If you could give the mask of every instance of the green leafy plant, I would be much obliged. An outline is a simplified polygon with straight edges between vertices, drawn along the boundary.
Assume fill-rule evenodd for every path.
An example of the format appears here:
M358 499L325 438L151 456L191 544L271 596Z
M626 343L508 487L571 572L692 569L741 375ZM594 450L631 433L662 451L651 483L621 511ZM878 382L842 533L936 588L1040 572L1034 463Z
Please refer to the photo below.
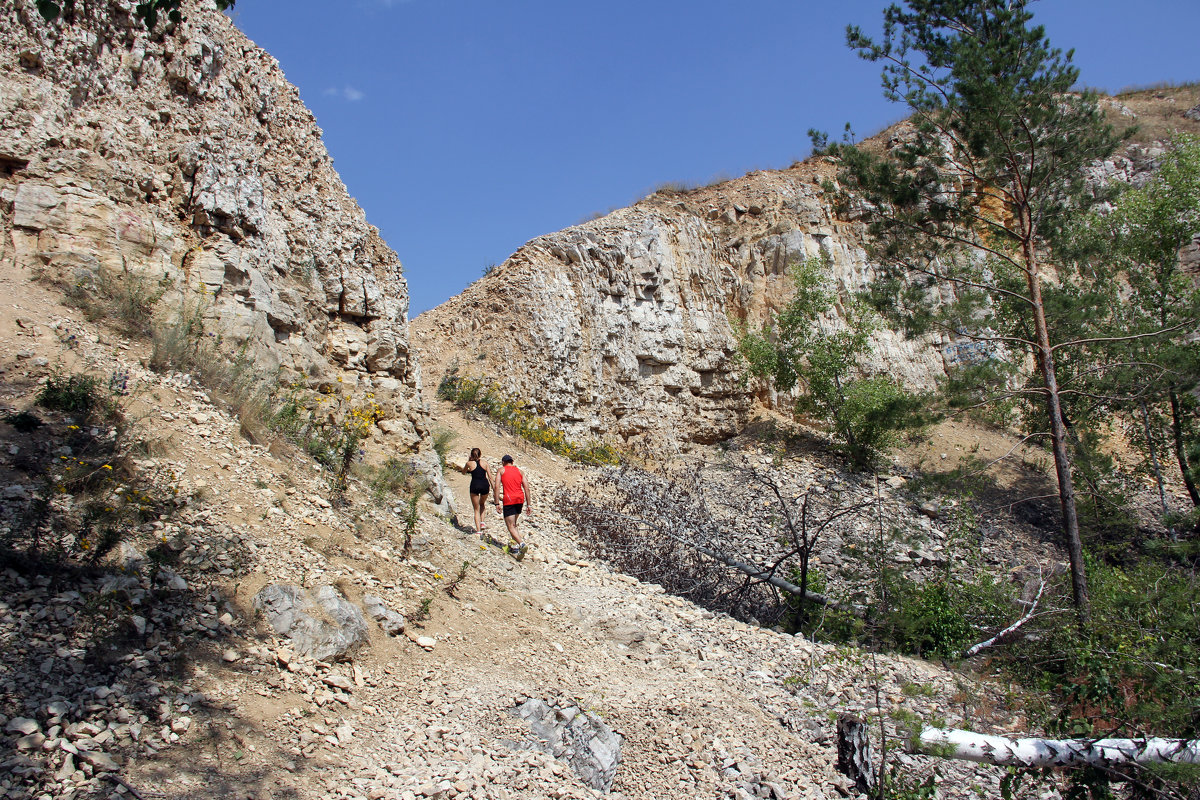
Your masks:
M66 301L81 310L89 321L104 321L131 335L146 336L152 334L155 311L160 300L174 282L166 272L156 281L141 273L126 271L115 272L104 268L96 268L71 284L64 286Z
M154 328L149 366L157 372L180 371L193 376L238 417L242 434L259 443L268 439L272 428L272 395L276 388L275 377L258 369L245 344L231 354L225 351L222 340L206 329L212 299L203 288L197 295L184 297L172 315Z
M271 427L302 448L319 463L333 473L331 485L339 495L347 489L351 467L363 454L359 446L370 436L373 427L385 414L371 394L359 400L351 400L336 392L312 393L297 384L290 387L270 418Z
M362 470L373 501L378 505L386 505L398 495L410 489L414 480L414 470L411 461L390 456L383 464L375 467L367 466Z
M429 619L431 607L434 599L428 597L421 600L418 608L414 613L409 616L411 622L418 623Z
M462 582L466 577L469 569L472 565L470 561L464 559L455 577L443 587L447 594L451 597L456 597L456 592Z
M48 409L69 413L80 413L86 416L94 413L111 411L114 407L111 393L100 378L86 373L66 373L56 370L44 380L37 396L38 404Z
M869 467L879 453L894 443L897 432L920 424L921 399L906 392L887 375L864 375L860 364L869 351L871 334L877 327L877 317L860 298L841 303L845 325L836 326L824 321L836 298L828 286L828 260L816 257L794 264L791 270L795 291L793 298L760 332L743 332L739 338L739 351L753 376L768 379L777 390L787 393L801 384L805 390L795 405L796 414L810 414L827 423L855 465Z
M449 429L438 427L433 430L432 447L437 454L443 470L446 468L446 459L449 452L454 443L459 437L457 433Z
M0 541L0 552L17 552L51 565L84 562L95 564L120 543L151 522L171 517L182 503L175 475L166 467L144 467L139 461L140 443L127 419L114 383L88 374L55 372L44 384L38 400L54 415L35 429L37 437L48 437L46 452L64 450L68 453L29 462L26 468L37 480L38 488ZM89 416L89 424L77 424L80 413Z

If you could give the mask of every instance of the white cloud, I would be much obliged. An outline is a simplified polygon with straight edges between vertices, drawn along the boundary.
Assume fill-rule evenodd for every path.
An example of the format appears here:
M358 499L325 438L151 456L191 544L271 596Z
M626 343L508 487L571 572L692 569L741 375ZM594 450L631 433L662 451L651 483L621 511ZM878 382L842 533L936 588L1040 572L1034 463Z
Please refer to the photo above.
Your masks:
M335 88L331 87L324 90L323 95L331 97L336 97L351 102L356 102L364 99L366 93L347 84L344 88Z

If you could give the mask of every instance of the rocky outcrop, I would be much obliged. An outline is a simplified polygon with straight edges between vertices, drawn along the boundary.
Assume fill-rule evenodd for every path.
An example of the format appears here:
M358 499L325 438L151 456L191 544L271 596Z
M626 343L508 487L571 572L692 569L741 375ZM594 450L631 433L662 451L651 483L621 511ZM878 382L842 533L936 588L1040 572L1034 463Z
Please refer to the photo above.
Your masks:
M209 330L268 374L318 390L341 386L356 397L371 393L388 415L377 435L389 435L392 448L423 449L428 417L418 401L418 376L408 348L407 289L398 259L345 189L321 140L321 131L274 59L243 36L210 1L184 3L185 21L149 33L124 1L110 0L80 5L72 24L44 22L30 0L1 0L0 9L0 205L4 213L0 257L14 258L20 267L71 287L139 280L164 295L157 305L164 325L188 302L202 304Z
M430 376L456 366L464 373L491 376L575 436L670 450L725 439L742 428L754 399L736 355L736 325L758 326L791 296L790 264L811 256L827 256L836 286L844 296L865 287L873 275L858 223L836 219L818 183L829 165L810 162L785 171L754 173L742 179L687 193L661 192L600 219L532 240L493 272L450 301L414 320L412 337ZM871 370L888 372L912 387L929 388L953 354L884 330L876 338ZM760 398L773 405L787 402L760 388Z
M793 289L788 267L797 261L821 255L840 298L823 324L836 328L841 322L842 303L871 283L877 271L868 254L865 226L855 212L836 214L821 185L836 176L833 164L818 157L785 170L755 172L738 179L690 191L660 191L629 207L580 225L534 239L461 294L413 321L413 341L430 381L453 369L469 376L491 378L575 437L600 439L661 454L728 438L742 428L754 403L778 409L791 409L795 396L778 396L759 381L747 380L736 351L738 326L757 329L791 298ZM939 334L918 340L885 328L875 333L865 372L890 375L912 390L927 390L955 364L977 359L984 345ZM1132 145L1092 169L1089 179L1096 188L1113 182L1142 184L1154 170L1169 143L1152 141ZM1195 242L1182 255L1187 269L1199 262ZM895 126L875 139L883 147L903 129ZM1138 115L1114 102L1126 117Z
M273 584L262 589L254 598L254 607L263 614L270 626L277 634L290 638L297 652L318 660L329 660L339 658L368 641L368 629L363 613L332 586L321 586L313 594L314 603L300 587L288 584ZM328 617L328 621L320 618L321 611Z

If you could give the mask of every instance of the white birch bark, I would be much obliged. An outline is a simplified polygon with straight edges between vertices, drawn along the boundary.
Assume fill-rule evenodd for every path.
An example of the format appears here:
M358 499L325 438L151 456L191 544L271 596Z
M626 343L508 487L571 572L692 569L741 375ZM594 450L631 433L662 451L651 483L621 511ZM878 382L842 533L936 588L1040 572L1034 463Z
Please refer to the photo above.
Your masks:
M1189 740L1161 738L1056 740L1037 738L1012 739L969 731L926 727L919 736L919 749L925 754L1004 766L1082 766L1109 767L1127 764L1151 764L1174 763L1200 764L1200 740Z

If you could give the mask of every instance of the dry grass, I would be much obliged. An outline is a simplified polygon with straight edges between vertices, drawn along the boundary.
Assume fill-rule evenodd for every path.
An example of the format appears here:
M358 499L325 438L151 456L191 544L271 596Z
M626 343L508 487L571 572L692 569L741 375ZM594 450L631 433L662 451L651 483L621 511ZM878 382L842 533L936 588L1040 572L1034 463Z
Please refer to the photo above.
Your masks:
M1109 121L1119 128L1126 127L1133 121L1138 127L1131 141L1136 144L1146 144L1165 141L1180 132L1200 133L1200 122L1183 116L1190 110L1200 105L1200 81L1182 84L1161 84L1148 87L1124 89L1112 98L1136 114L1135 120L1125 116L1116 109L1109 110Z

